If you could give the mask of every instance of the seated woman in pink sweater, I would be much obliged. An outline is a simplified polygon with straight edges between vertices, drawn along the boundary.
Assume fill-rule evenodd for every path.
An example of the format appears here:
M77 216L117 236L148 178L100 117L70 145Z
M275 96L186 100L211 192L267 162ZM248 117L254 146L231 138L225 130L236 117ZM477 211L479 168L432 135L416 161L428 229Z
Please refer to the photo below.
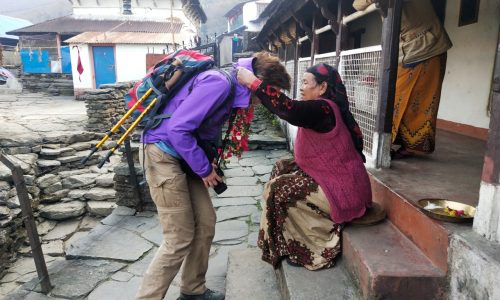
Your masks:
M343 224L364 215L365 211L372 205L372 198L369 177L364 166L363 143L361 132L349 109L345 88L337 70L326 64L318 64L305 71L301 88L302 101L291 100L278 89L260 80L252 73L244 69L238 69L238 79L240 83L248 86L268 110L289 123L299 127L294 148L294 160L283 160L277 162L271 174L270 181L266 184L258 243L263 252L262 258L276 267L283 258L294 264L303 266L310 270L332 267L341 250L340 240Z

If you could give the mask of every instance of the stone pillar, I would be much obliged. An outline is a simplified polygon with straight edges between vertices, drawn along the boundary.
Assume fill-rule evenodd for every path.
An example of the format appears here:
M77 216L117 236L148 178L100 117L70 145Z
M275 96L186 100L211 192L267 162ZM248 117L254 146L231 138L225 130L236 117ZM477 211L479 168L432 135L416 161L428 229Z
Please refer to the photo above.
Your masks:
M480 191L479 201L473 226L474 230L481 235L492 241L500 242L500 43L497 48L497 53L492 88L491 115L487 148L484 161L482 179Z

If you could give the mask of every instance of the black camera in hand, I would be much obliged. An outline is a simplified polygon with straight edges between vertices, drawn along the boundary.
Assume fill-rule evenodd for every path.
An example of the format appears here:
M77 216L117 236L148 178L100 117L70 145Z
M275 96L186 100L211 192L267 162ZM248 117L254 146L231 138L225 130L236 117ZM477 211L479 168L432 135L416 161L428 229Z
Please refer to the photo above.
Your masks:
M213 187L214 191L218 194L220 194L227 190L227 186L224 182L220 182L215 186ZM218 175L222 178L224 175L223 171L218 167L215 170L217 175Z

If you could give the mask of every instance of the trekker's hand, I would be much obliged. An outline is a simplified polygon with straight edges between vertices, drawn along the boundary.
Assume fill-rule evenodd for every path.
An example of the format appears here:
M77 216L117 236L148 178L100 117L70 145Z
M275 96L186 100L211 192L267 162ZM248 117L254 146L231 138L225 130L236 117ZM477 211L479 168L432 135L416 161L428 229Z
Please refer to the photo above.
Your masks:
M215 168L213 168L211 173L206 177L203 177L202 179L204 183L206 188L213 187L217 185L218 185L219 182L222 182L222 178L216 173Z
M251 85L256 78L257 80L257 77L250 71L242 67L238 67L237 70L237 78L239 83L246 86L250 88Z

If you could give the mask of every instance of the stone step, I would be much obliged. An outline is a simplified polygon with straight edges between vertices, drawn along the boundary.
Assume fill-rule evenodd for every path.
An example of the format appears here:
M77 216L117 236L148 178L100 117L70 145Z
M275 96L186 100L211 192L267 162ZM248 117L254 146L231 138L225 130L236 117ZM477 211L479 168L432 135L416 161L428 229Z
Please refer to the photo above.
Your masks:
M350 300L361 299L361 295L356 285L356 281L352 279L351 275L346 269L344 259L340 258L336 265L331 268L314 271L310 271L305 268L301 267L292 266L285 261L283 261L279 269L276 271L281 293L281 299L288 300L312 300L335 299Z
M375 177L374 175L370 174L371 183L372 187L373 199L382 205L386 211L388 219L392 222L395 227L409 239L439 268L446 273L448 269L448 259L449 231L444 227L442 223L430 218L426 215L410 200Z
M237 300L241 299L250 300L258 300L262 299L271 300L277 300L281 299L275 274L273 268L270 264L263 262L260 257L260 250L255 248L229 251L228 263L228 267L226 279L226 300Z
M446 294L445 287L447 274L437 267L408 239L388 220L378 225L362 227L348 226L343 232L343 256L348 270L357 278L362 295L364 299L445 299Z

